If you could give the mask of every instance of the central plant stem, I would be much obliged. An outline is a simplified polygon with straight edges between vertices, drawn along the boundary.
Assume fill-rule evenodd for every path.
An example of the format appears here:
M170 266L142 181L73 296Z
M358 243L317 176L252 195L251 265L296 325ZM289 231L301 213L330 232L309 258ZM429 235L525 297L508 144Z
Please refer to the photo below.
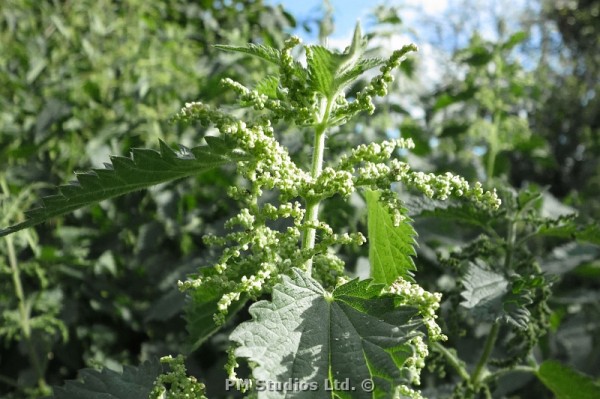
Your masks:
M326 137L325 132L328 126L328 122L331 110L332 99L327 99L325 105L322 109L320 121L316 126L315 132L312 159L311 172L311 176L314 182L318 178L322 171L324 154L325 142ZM302 241L302 249L311 249L315 247L316 230L313 226L318 222L318 217L320 200L311 199L307 199L306 206L306 213L304 222L312 225L305 230ZM313 262L312 257L307 260L305 265L307 274L310 276L312 273L312 266Z

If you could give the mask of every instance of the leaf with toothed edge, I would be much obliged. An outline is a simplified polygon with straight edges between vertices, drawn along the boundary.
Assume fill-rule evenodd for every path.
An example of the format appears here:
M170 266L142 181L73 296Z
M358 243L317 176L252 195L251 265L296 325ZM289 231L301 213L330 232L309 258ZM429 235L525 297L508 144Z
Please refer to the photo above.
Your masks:
M156 360L146 362L138 367L124 366L121 373L116 372L105 368L101 371L90 369L84 369L79 372L79 380L67 381L63 387L53 387L53 395L49 399L147 399L154 385L154 381L163 371L162 365Z
M329 98L333 98L356 78L366 71L384 63L381 59L363 59L362 56L366 47L366 41L362 35L360 24L357 23L354 33L351 45L342 53L335 52L319 45L307 46L307 65L312 89Z
M266 60L279 66L281 54L279 50L266 46L258 44L252 44L252 43L245 46L221 45L214 45L215 48L226 51L234 52L243 53Z
M76 174L77 180L65 185L58 187L59 194L42 198L43 206L26 212L27 220L16 225L0 230L0 237L41 223L49 219L101 201L163 183L191 176L230 162L246 159L246 155L237 150L230 142L222 138L206 136L205 139L208 145L196 147L189 149L181 145L180 152L176 152L165 143L160 140L160 150L144 149L133 149L130 157L116 156L111 157L111 164L105 164L105 169L94 169L89 172Z
M283 397L281 391L258 390L258 399L293 398L337 398L368 399L393 397L399 385L409 385L414 377L414 370L407 365L415 350L410 340L421 335L422 320L415 308L395 305L397 297L391 294L382 294L383 284L373 284L372 280L353 280L336 288L332 293L327 292L319 283L298 269L293 269L292 277L283 276L283 281L274 287L271 301L259 301L250 307L251 321L240 324L231 334L230 339L238 345L234 352L237 357L246 358L253 365L253 375L257 381L295 381L299 387L313 387L309 389L286 391ZM372 380L373 385L366 390L360 384L366 380ZM348 384L350 386L336 386L335 382Z
M369 258L371 265L371 276L376 283L392 284L399 276L410 281L414 281L413 272L416 268L413 258L416 254L415 245L417 245L416 238L417 234L410 222L408 217L398 225L394 227L394 221L388 209L379 200L381 192L368 190L366 194L368 213L368 224Z

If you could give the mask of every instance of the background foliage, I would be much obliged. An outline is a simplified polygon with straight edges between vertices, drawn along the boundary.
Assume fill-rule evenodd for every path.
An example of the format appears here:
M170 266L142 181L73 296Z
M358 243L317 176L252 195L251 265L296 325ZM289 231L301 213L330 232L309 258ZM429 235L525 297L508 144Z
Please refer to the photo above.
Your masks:
M431 41L449 55L439 85L422 81L423 56L404 66L393 90L398 93L379 106L377 113L332 132L328 145L333 153L348 146L396 135L414 138L418 148L408 159L427 171L442 173L448 170L501 187L506 213L493 221L471 209L450 205L452 212L439 212L439 204L423 203L402 192L419 236L416 279L431 290L444 293L441 316L453 346L472 368L475 363L467 348L482 345L496 316L503 321L493 358L500 367L528 358L530 349L539 360L554 359L597 378L600 367L600 286L598 229L589 223L600 218L600 143L598 26L599 1L529 1L530 8L517 20L495 15L497 41L467 30L468 2L462 5L463 24L453 28L469 38L453 47ZM226 75L242 82L254 82L267 74L268 65L247 57L220 52L212 44L264 43L278 48L296 21L281 8L254 1L50 1L6 0L0 6L0 138L1 228L15 223L53 186L72 179L73 172L101 166L111 154L127 154L132 147L158 148L159 141L198 146L199 130L168 122L185 101L198 100L219 105L233 96L218 83ZM0 395L7 398L38 397L49 393L49 385L61 385L83 367L106 367L112 369L186 351L190 346L183 313L185 301L175 282L215 257L199 240L204 233L218 233L237 205L225 197L225 188L236 181L232 171L226 168L103 203L0 240ZM207 340L188 360L188 371L206 382L209 398L222 396L227 329ZM322 213L333 227L365 231L366 208L359 196L349 205L332 198ZM494 397L553 397L534 376L511 374L494 385ZM453 371L438 352L432 358L432 371L422 382L430 397L448 397L457 381ZM402 9L379 7L373 29L382 38L403 30ZM499 311L497 302L507 286L529 314ZM495 272L498 291L479 298L475 292L478 279L488 279ZM305 157L308 144L300 134L284 137L297 158ZM360 265L368 257L365 248L346 251L347 265ZM509 251L516 260L510 275L493 263ZM530 335L521 335L520 323L538 323ZM326 14L320 26L323 34L332 26ZM373 53L386 50L372 39ZM563 216L558 226L543 224Z

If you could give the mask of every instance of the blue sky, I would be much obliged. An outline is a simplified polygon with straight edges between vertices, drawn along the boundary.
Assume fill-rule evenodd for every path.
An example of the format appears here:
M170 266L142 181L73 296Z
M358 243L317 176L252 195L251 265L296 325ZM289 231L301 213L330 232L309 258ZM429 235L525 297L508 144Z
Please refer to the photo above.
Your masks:
M335 33L330 37L334 39L350 38L357 19L361 19L362 26L368 29L369 20L368 15L380 4L401 7L400 15L403 21L402 27L415 29L422 35L427 36L434 31L431 21L435 20L447 30L452 24L452 20L459 19L464 16L463 10L457 9L456 13L446 13L456 7L461 7L461 1L457 0L329 0L334 9ZM469 12L473 14L471 18L464 22L466 31L475 29L492 40L495 32L493 24L488 23L488 17L500 13L510 22L512 17L517 17L529 0L479 0L469 4ZM265 0L272 4L282 4L286 10L290 11L300 23L312 17L314 19L322 15L321 8L324 0ZM307 39L312 38L300 27L295 33ZM451 29L446 33L452 33Z
M364 18L368 13L377 3L376 1L354 0L331 0L330 2L334 8L335 30L333 37L343 37L348 36L353 29L357 19L361 17L361 22L363 25L367 22ZM324 1L320 0L269 0L270 3L277 4L282 4L286 10L296 17L299 22L309 17L316 17L321 15L320 9Z

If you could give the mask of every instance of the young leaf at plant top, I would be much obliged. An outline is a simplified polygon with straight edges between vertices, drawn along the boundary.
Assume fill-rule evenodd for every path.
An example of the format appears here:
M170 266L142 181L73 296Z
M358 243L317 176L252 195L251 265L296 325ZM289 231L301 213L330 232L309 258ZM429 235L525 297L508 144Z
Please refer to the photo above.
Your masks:
M160 151L148 149L133 149L130 157L112 156L110 164L105 164L105 169L95 169L90 172L77 174L77 181L59 187L59 194L42 198L43 206L26 212L27 220L23 222L0 231L0 237L41 223L53 217L62 215L95 203L131 192L178 179L191 176L232 161L243 159L244 155L222 139L214 137L206 137L208 146L200 146L189 149L182 147L181 151L177 153L164 143L160 141Z
M306 47L307 55L307 62L309 74L309 81L313 90L320 93L327 98L335 98L339 92L343 90L359 76L367 70L383 64L383 60L379 59L363 59L362 56L366 48L366 41L361 32L360 24L357 23L353 36L352 42L348 48L344 53L338 53L330 50L322 46L316 45Z
M345 398L359 398L392 397L395 391L407 395L414 392L408 385L419 382L419 373L428 350L423 341L421 329L424 323L420 308L411 306L423 299L382 292L383 285L377 285L368 280L362 281L354 280L338 287L331 293L326 292L319 283L298 269L294 269L292 278L283 277L283 282L274 286L272 302L261 301L251 306L250 312L254 320L240 324L229 338L239 345L235 350L235 356L246 358L254 363L253 376L258 381L286 381L290 378L316 390L288 392L289 397L314 398L336 397ZM258 398L281 398L281 392L259 391ZM335 387L334 381L347 381L353 391L346 391ZM360 385L366 378L374 381L374 391L366 390ZM332 388L331 392L325 392L326 382Z
M366 190L368 213L368 224L369 258L371 266L371 276L376 283L392 284L399 276L412 281L412 271L416 270L413 258L416 254L414 247L416 243L415 238L417 234L407 217L396 224L389 210L379 200L381 193L376 191Z

